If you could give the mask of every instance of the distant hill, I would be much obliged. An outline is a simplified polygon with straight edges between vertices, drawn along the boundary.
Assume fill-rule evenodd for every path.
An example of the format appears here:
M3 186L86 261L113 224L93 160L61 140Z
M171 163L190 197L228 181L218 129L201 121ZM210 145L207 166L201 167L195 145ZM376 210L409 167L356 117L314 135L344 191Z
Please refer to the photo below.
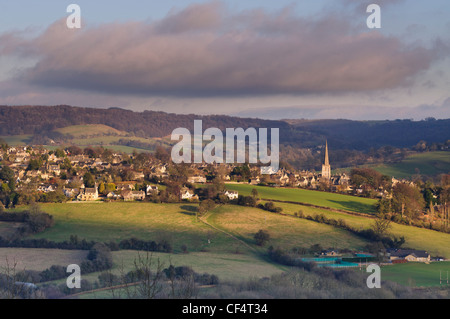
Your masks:
M228 127L255 127L280 128L280 138L283 143L291 143L304 147L313 147L323 144L326 138L336 148L341 149L345 148L363 150L389 145L396 147L410 147L422 140L432 143L436 142L443 143L450 139L450 119L440 120L417 121L405 120L383 121L318 120L291 120L281 121L265 120L254 118L243 118L220 115L201 116L192 114L183 115L152 111L135 112L118 108L103 109L75 107L64 105L58 106L0 106L0 135L23 135L32 134L59 129L75 125L98 124L106 125L120 131L132 133L142 137L163 137L169 135L175 128L184 127L192 130L194 120L199 119L203 120L204 127L217 127L223 130Z
M450 119L440 120L431 119L424 121L399 120L389 121L363 121L341 120L286 120L294 129L297 137L300 134L307 134L310 136L327 136L330 145L338 149L345 149L368 150L371 148L377 148L388 145L396 147L412 147L422 140L431 143L444 143L450 139Z
M0 135L18 135L33 134L74 125L97 124L107 125L117 130L134 133L139 136L152 137L163 137L169 135L176 128L183 127L193 130L194 119L202 119L204 127L217 127L223 130L228 127L279 127L282 134L287 134L290 128L290 124L280 121L276 121L253 119L248 119L218 115L203 116L193 115L180 115L153 111L135 112L117 108L103 109L75 107L64 105L58 106L0 106Z
M279 128L282 159L295 167L307 169L319 169L323 159L323 146L327 139L330 150L330 158L333 168L365 164L371 158L373 163L381 163L386 160L391 162L403 158L400 153L400 148L410 148L424 140L426 145L439 144L438 150L448 150L450 138L450 119L417 121L405 120L383 121L319 120L307 120L291 119L282 121L253 118L244 118L220 115L201 116L192 114L184 115L152 111L136 112L118 108L105 109L76 107L64 105L57 106L0 106L0 135L8 141L16 141L22 143L44 144L50 140L63 144L71 143L82 146L106 145L118 147L128 152L134 148L141 150L154 150L157 145L168 146L170 141L167 137L177 128L184 127L193 132L194 119L203 119L203 128L216 127L224 132L226 128ZM398 148L379 151L373 151L386 147Z

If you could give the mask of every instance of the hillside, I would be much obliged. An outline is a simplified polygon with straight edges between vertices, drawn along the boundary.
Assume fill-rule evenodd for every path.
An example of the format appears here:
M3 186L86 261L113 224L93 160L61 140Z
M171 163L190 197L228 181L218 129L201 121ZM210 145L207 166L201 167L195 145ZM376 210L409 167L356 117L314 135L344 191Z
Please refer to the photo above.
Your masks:
M450 174L450 152L427 152L409 155L404 159L396 163L374 164L363 165L360 167L369 167L383 174L397 178L411 179L415 176L421 175L425 175L430 177L434 176L435 177L441 174ZM332 173L350 173L352 167L342 168L337 169Z
M80 146L104 146L119 151L130 153L134 150L143 151L154 151L158 145L167 148L171 146L170 135L175 128L186 128L193 132L194 120L203 120L203 129L216 127L225 132L225 128L279 128L280 138L280 150L282 162L297 169L320 170L323 159L323 146L326 139L330 148L330 159L333 169L366 164L396 162L402 159L407 152L404 148L411 148L419 144L439 150L448 150L450 138L450 119L442 120L413 121L407 120L383 121L317 120L299 120L277 121L216 115L201 116L192 114L183 115L152 111L136 112L117 108L103 109L72 107L73 106L0 106L0 137L12 145L49 145L53 147L64 146L72 144Z
M6 136L17 135L40 134L75 125L98 124L106 125L116 130L131 133L137 136L150 138L168 136L175 128L184 127L192 130L194 119L202 119L204 127L216 127L222 130L228 127L280 128L280 143L300 147L316 147L323 144L326 138L335 149L344 149L367 150L387 145L398 147L410 147L422 140L429 142L443 143L450 139L450 119L442 120L413 121L407 120L383 121L316 120L301 120L279 121L265 120L254 118L243 118L220 115L201 116L192 114L186 115L173 114L152 111L136 112L117 108L103 109L74 107L63 105L59 106L0 106L0 135Z
M373 168L383 174L400 178L410 178L415 175L422 175L435 176L441 174L446 174L450 173L450 152L429 152L425 153L415 154L410 156L398 163L392 164L375 165Z
M83 138L99 136L107 135L120 136L126 136L127 134L126 132L120 131L109 126L101 124L89 124L85 125L78 125L70 126L62 128L55 129L55 131L60 133L64 135L69 135L75 138Z
M250 196L253 189L258 190L258 196L262 199L269 199L281 201L292 202L329 208L348 211L357 213L372 214L376 211L375 207L377 200L372 199L345 195L304 189L296 188L276 188L243 184L227 184L226 187L230 190L238 191L240 195Z

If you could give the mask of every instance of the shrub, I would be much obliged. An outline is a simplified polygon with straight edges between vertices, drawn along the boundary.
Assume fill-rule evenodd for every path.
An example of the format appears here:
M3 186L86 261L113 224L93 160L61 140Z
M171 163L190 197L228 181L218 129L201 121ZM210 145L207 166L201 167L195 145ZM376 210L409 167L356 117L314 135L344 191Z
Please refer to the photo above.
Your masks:
M270 235L267 231L261 230L259 230L254 236L255 241L258 246L263 246L267 243L266 242L270 240Z

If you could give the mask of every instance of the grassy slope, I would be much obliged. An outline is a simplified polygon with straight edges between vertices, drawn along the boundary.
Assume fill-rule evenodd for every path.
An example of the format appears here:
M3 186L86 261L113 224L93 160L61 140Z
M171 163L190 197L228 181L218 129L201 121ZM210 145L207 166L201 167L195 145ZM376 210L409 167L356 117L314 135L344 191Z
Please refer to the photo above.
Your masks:
M113 128L109 126L100 124L89 124L85 125L78 125L70 126L63 128L61 128L54 130L62 134L70 134L75 138L79 138L88 136L99 135L99 134L104 135L112 134L125 136L127 133Z
M413 176L419 174L423 175L434 176L445 173L446 174L450 173L450 152L437 151L439 152L429 152L410 155L401 162L392 164L382 164L362 165L362 167L369 167L374 169L383 174L399 178L405 178L409 179ZM351 168L341 168L333 171L333 173L350 172Z
M309 247L314 244L319 244L326 248L336 247L354 249L361 249L365 246L366 242L346 231L330 226L292 217L282 216L254 208L228 205L216 208L208 217L208 222L222 230L232 234L250 244L254 244L253 235L261 229L267 230L271 236L271 239L267 245L271 245L275 247L291 248L296 247Z
M206 216L207 222L256 248L256 252L248 248L235 239L200 222L196 222L193 212L196 208L196 204L111 203L84 203L82 204L46 204L41 207L54 216L56 223L54 227L33 237L44 238L58 241L67 240L71 234L77 234L79 238L107 241L112 240L116 241L133 236L143 239L158 240L164 238L171 241L175 250L173 254L154 253L154 258L160 258L166 267L170 264L191 266L195 271L214 273L223 279L244 279L252 276L263 277L285 270L285 267L272 264L258 254L266 249L254 246L253 235L260 229L268 230L272 238L269 245L285 247L308 247L313 244L319 244L325 247L334 247L356 249L362 249L366 242L342 230L302 219L278 215L257 209L230 205L219 207ZM397 235L405 235L407 241L406 245L418 249L425 249L433 253L450 257L450 235L402 225L393 225L392 232ZM79 262L81 257L78 253L59 250L38 250L37 256L35 250L13 249L6 249L7 252L16 254L27 268L41 270L53 264L66 264ZM283 212L293 214L301 209L304 213L313 215L321 213L333 218L344 218L348 224L358 227L368 228L372 220L365 217L357 216L293 204L276 203L283 208ZM429 268L416 270L414 267L397 271L398 265L383 270L383 279L396 280L402 283L410 277L419 285L423 279L426 285L435 275L435 269ZM128 271L137 255L137 251L120 251L113 253L115 265L113 271L119 273L123 262L125 271ZM181 244L188 244L189 254L180 254ZM96 280L98 273L86 275L86 279ZM429 273L424 275L420 272Z
M423 175L436 175L450 172L450 152L427 152L429 153L424 153L412 155L403 160L402 162L389 165L385 164L372 167L383 174L400 178L409 178L418 172Z
M181 245L186 244L190 250L199 251L205 248L212 252L234 252L238 249L245 252L246 248L237 241L227 235L195 220L196 204L164 204L142 203L84 203L82 204L47 204L42 207L45 211L53 215L55 219L55 226L48 230L32 237L60 241L67 240L73 234L77 234L80 239L85 238L91 240L107 241L111 240L116 241L134 236L141 239L153 240L168 239L173 243L175 251L180 251ZM347 232L326 225L322 225L309 221L280 216L254 208L228 205L216 208L209 216L208 222L217 227L235 235L250 245L254 245L252 237L260 228L268 229L271 233L273 238L272 244L289 247L310 245L318 243L326 247L334 246L338 243L346 248L361 248L365 243ZM209 238L212 244L207 244Z
M43 205L42 209L54 216L55 220L55 226L45 232L35 235L36 238L45 238L57 241L67 240L71 234L77 234L79 238L100 241L117 241L134 237L141 239L158 241L162 239L166 239L174 243L174 249L179 251L182 243L189 243L192 249L201 250L207 242L207 238L210 230L207 226L195 221L194 212L197 205L185 204L159 204L131 202L127 203L104 203L54 204ZM215 247L218 251L226 248L228 239L223 235Z
M101 241L118 240L134 236L141 239L153 240L170 239L174 248L174 254L154 253L167 265L171 262L176 265L190 265L198 272L214 273L225 279L238 279L254 276L268 276L286 268L269 262L259 254L267 248L260 248L254 245L253 236L260 228L268 229L272 237L270 245L287 247L308 246L318 243L325 247L340 246L357 249L364 246L365 242L347 232L309 221L280 216L257 209L230 205L216 208L209 216L208 221L213 225L237 237L256 249L250 249L237 240L222 232L195 220L193 213L196 205L190 204L117 203L84 203L82 204L50 204L42 205L42 209L54 216L56 222L54 227L33 237L59 241L68 240L71 234L77 234L79 239L97 240ZM129 268L138 253L134 251L113 252L115 263L114 272L119 271L122 262ZM180 253L182 244L188 245L189 254ZM98 274L92 274L85 278L95 280ZM41 256L46 258L47 253L44 251Z
M269 199L304 203L344 210L356 212L372 214L376 211L375 206L377 201L372 199L351 196L303 189L297 188L276 188L259 186L255 186L247 184L227 184L226 187L231 190L239 191L239 195L250 195L253 188L257 190L260 198L265 198Z
M32 137L32 135L16 135L12 136L0 136L0 138L1 138L6 141L8 145L15 146L26 146Z
M426 229L392 223L391 225L390 233L396 236L404 236L406 240L405 247L407 247L426 250L433 255L442 255L450 259L450 234L443 233ZM347 224L353 227L362 229L369 228L373 221L373 220L369 218L324 210L292 204L282 203L276 203L276 206L282 207L284 213L293 214L302 210L305 215L310 215L323 214L329 218L339 219L341 218L345 220Z
M127 153L132 153L135 149L139 152L148 152L149 149L125 146L119 144L119 140L122 139L130 140L156 146L158 141L162 142L168 145L170 144L170 138L146 138L131 136L129 133L115 129L109 126L100 124L89 124L87 125L77 125L56 129L58 133L71 135L73 138L66 143L68 145L76 145L81 147L94 146L103 146L110 149ZM32 137L32 135L17 135L15 136L5 136L1 137L10 145L15 146L22 146L27 145ZM59 146L46 146L48 148L55 149Z

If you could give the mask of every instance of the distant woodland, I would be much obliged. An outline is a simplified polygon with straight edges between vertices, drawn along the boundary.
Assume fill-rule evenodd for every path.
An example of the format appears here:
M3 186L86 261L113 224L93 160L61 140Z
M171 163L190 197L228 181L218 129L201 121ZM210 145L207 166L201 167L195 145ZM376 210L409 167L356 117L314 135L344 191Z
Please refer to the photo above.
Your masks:
M156 138L170 135L175 128L184 127L193 131L194 120L199 119L203 120L203 128L216 127L225 132L225 128L280 128L280 150L283 155L282 160L289 166L320 169L323 147L327 139L330 150L330 159L334 167L350 166L370 162L389 162L396 161L406 156L408 150L423 151L448 150L450 138L450 119L438 120L431 118L420 121L405 120L381 121L319 120L288 119L284 121L264 120L256 118L243 118L220 115L201 116L192 114L183 115L152 111L136 112L118 108L101 109L76 107L64 105L56 106L0 106L0 136L23 135L34 135L34 141L47 137L54 139L63 138L55 129L74 125L91 124L103 124L138 137Z

